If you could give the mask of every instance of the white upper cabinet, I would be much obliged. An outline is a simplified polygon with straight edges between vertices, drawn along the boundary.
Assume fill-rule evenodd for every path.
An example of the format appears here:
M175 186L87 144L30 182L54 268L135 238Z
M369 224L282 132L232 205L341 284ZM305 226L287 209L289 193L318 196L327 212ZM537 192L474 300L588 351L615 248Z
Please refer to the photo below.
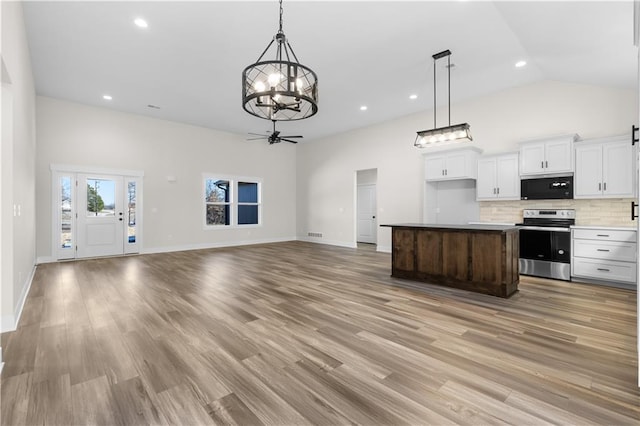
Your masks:
M634 197L635 150L628 136L616 136L618 137L604 138L578 142L575 146L575 163L576 167L574 181L574 198L611 198Z
M478 161L478 168L476 188L478 200L493 200L497 199L520 200L519 157L517 153L486 157L481 157Z
M561 173L569 173L573 172L573 144L579 135L574 135L565 136L549 139L534 141L522 142L520 146L520 175L539 175Z
M425 179L428 181L436 181L460 179L476 179L477 173L477 159L482 150L474 147L459 148L427 154L425 154Z

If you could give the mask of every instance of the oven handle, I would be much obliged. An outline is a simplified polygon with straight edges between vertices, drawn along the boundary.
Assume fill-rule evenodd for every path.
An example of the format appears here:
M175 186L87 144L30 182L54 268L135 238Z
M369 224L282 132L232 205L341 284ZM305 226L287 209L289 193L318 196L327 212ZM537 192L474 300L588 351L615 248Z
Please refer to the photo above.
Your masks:
M548 231L559 232L570 232L570 228L558 227L554 227L532 226L520 226L517 228L524 230Z

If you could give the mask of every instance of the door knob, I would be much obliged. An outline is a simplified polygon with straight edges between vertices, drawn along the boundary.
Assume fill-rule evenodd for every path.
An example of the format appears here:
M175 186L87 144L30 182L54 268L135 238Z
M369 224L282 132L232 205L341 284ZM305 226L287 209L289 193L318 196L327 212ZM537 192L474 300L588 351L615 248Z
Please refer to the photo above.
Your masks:
M374 219L377 217L375 215L371 217Z

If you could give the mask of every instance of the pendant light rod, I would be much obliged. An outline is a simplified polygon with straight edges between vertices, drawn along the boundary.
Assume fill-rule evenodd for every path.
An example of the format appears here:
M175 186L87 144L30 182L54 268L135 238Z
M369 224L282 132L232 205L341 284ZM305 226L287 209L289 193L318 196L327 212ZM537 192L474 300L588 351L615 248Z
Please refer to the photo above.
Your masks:
M433 106L434 120L433 129L418 131L414 146L421 148L438 145L445 143L461 141L472 141L469 123L464 123L451 125L451 62L450 57L452 52L448 49L432 55L434 62L433 66L434 92ZM448 105L448 125L438 128L437 125L437 80L436 76L437 70L437 60L447 57L447 80L448 96L447 101Z
M436 73L436 66L437 60L442 58L447 57L448 81L448 125L451 126L451 119L450 94L451 90L450 75L451 65L450 61L451 51L447 49L441 52L435 54L431 56L434 60L434 124L434 128L438 127L437 126L437 117L436 113L437 107L437 96Z

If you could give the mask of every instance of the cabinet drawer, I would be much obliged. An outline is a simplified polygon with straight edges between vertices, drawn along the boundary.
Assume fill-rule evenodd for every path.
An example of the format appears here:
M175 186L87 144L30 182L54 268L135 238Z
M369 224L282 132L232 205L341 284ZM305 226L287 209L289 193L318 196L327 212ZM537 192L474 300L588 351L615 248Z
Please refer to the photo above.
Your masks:
M605 260L614 260L621 261L636 262L636 243L630 243L614 241L584 240L578 239L574 239L573 248L573 255L577 257L586 257Z
M636 263L632 263L580 258L574 258L572 267L574 276L587 278L636 283Z
M636 231L627 230L583 229L573 229L573 239L588 239L604 241L613 241L636 242Z

